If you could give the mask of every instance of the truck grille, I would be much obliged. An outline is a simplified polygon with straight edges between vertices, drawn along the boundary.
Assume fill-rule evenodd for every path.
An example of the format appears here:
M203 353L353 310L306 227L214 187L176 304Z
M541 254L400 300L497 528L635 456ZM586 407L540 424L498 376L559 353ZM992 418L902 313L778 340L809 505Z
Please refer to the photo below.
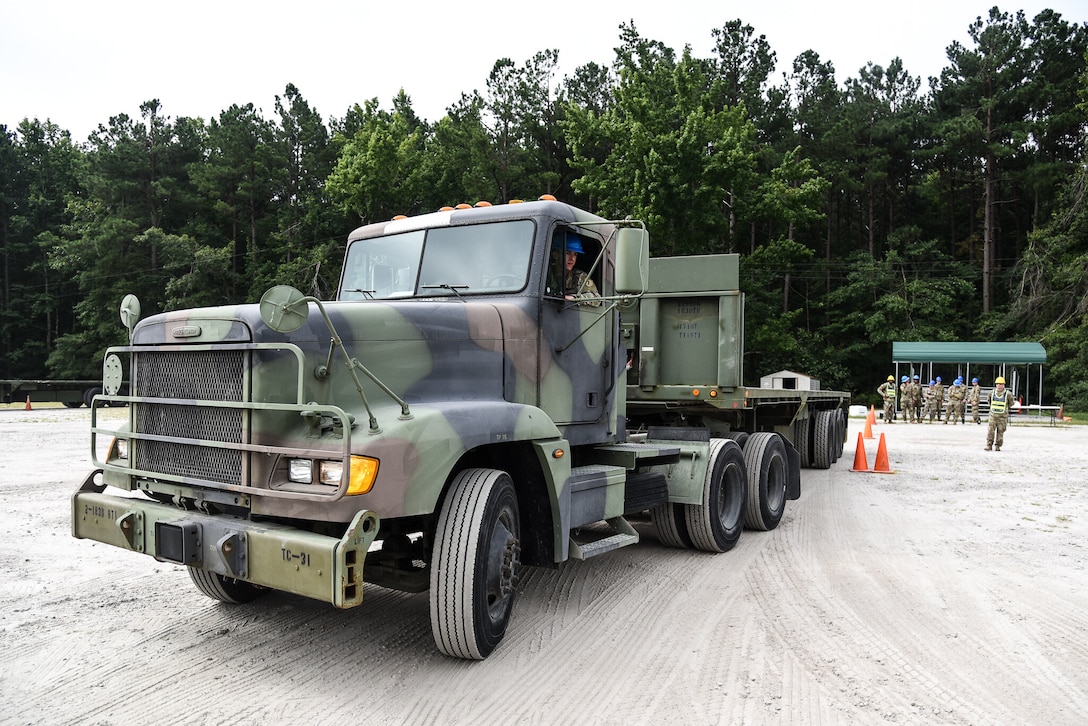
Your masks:
M143 397L238 402L244 401L244 376L246 351L217 350L184 352L142 351L135 356L135 395ZM159 436L238 444L243 443L243 409L212 406L142 403L135 408L135 424L137 432ZM223 448L164 441L142 440L135 454L137 467L145 470L238 485L242 478L242 451L238 448Z

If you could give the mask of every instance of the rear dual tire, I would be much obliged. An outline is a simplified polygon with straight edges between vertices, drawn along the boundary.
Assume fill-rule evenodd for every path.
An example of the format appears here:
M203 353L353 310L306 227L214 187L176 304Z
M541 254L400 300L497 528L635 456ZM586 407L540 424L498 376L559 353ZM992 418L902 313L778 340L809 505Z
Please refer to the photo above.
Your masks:
M726 552L735 546L742 531L746 481L745 460L741 448L736 441L728 439L712 439L710 443L708 467L704 478L701 503L696 505L667 503L651 509L651 517L660 541L668 546L683 548L689 547L710 552Z

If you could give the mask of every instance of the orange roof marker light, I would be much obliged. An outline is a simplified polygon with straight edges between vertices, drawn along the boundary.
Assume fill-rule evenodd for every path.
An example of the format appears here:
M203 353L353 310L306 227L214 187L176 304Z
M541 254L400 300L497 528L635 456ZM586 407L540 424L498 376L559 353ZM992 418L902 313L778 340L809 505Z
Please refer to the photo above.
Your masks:
M472 208L472 206L466 203L461 203L456 205L455 209L459 210L470 209Z
M444 206L439 209L440 212L444 212L453 211L454 208L450 206Z
M478 208L483 207L489 207L493 206L491 202L483 200L479 200L474 206Z
M518 204L523 203L523 200L519 199L512 199L508 201L508 204Z
M554 195L548 194L544 194L537 198L541 201L557 201L557 199Z
M399 214L392 217L392 220L399 220L408 219L407 215Z

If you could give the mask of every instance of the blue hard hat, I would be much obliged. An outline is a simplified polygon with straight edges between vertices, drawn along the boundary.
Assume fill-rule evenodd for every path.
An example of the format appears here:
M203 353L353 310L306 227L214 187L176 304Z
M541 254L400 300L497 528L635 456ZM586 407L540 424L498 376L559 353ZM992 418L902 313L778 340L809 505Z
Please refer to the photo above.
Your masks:
M942 380L943 379L939 376L936 377L936 382L941 382Z
M977 384L978 382L978 381L977 377L973 378L972 379L972 384Z
M566 236L565 247L565 251L570 252L574 252L578 254L583 254L584 250L580 238L575 235L569 234Z
M907 382L909 379L909 377L905 375L901 377L901 382Z
M931 386L935 385L936 382L935 381L931 379L929 383L930 387Z
M913 377L914 380L919 380L919 375L917 374L916 373Z

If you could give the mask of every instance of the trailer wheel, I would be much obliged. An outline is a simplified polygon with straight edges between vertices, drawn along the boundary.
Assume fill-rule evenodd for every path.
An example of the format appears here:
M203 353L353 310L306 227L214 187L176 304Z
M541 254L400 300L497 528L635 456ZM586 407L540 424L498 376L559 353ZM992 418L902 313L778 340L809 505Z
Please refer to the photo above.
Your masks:
M92 387L84 391L83 400L84 405L89 408L91 407L94 396L101 394L103 391L101 387Z
M738 431L731 432L727 432L723 437L735 441L742 450L745 447L750 436L750 432Z
M506 472L489 469L468 469L456 475L439 515L435 536L430 576L430 616L433 636L439 651L452 657L479 660L487 657L504 637L514 603L520 552L520 527L517 497L511 478Z
M812 467L812 432L813 428L812 424L813 420L811 417L805 417L797 420L794 425L794 436L796 448L799 454L802 468L808 468Z
M726 552L736 544L743 529L743 515L747 477L744 454L737 442L729 439L711 439L709 464L703 487L702 505L685 505L686 525L694 547L701 550L713 552Z
M836 462L842 456L847 436L848 422L845 413L842 408L835 408L835 416L837 423L838 436L836 438L836 454L835 458Z
M235 604L243 604L251 602L265 594L267 590L256 585L195 567L187 567L189 574L193 582L202 593L208 597L223 602Z
M64 401L63 404L64 407L73 409L76 408L80 408L83 404L82 402L78 401Z
M659 540L664 545L677 548L688 548L693 546L686 525L684 511L685 505L671 503L667 502L649 509L652 522Z
M819 469L828 469L836 459L835 454L837 447L836 439L837 429L833 412L825 410L815 411L815 423L813 435L813 448L812 455L813 467Z
M784 443L778 434L771 432L758 432L752 434L744 451L744 458L747 471L748 493L747 497L746 524L749 528L767 531L777 527L784 512L786 500L786 488L789 477L789 466Z

